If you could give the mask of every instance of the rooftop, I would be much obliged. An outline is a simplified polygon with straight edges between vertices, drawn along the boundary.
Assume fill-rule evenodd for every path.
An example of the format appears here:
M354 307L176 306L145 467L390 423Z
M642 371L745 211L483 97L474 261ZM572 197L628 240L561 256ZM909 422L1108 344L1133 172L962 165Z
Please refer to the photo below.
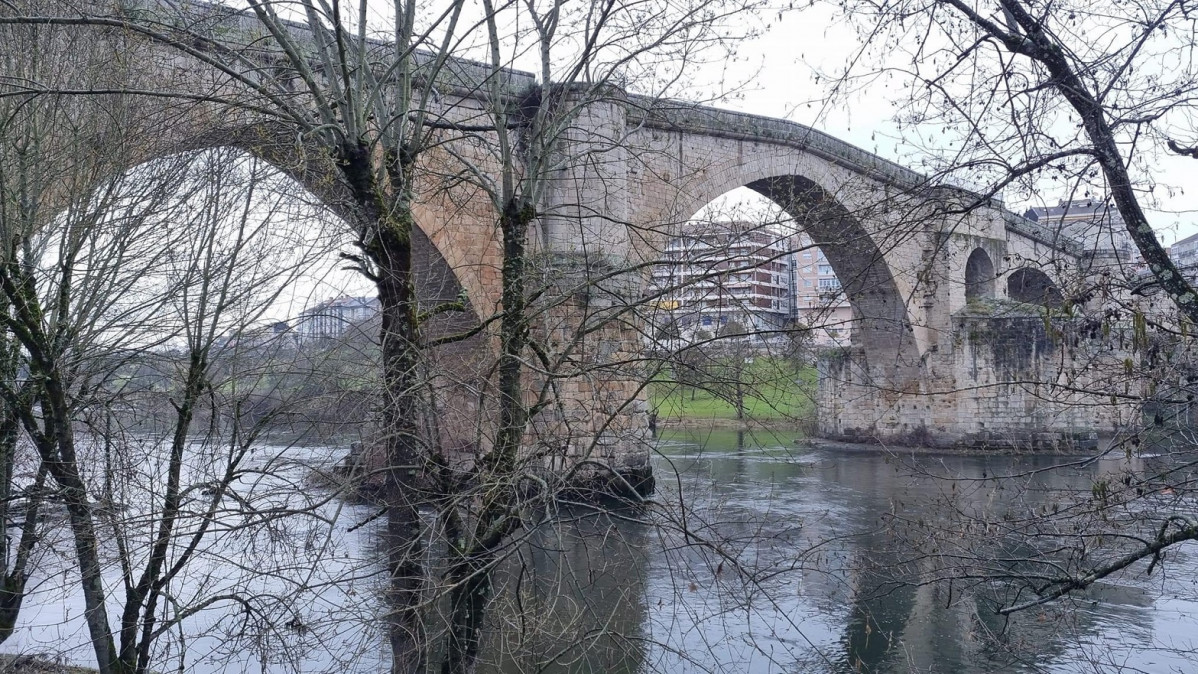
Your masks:
M1056 220L1066 217L1078 218L1085 217L1102 217L1111 216L1116 218L1120 217L1116 207L1106 199L1084 199L1080 200L1062 201L1056 206L1048 207L1034 207L1028 210L1023 216L1027 219L1038 222L1043 219Z
M1198 245L1198 234L1195 234L1178 241L1173 244L1173 248L1180 247L1188 247Z

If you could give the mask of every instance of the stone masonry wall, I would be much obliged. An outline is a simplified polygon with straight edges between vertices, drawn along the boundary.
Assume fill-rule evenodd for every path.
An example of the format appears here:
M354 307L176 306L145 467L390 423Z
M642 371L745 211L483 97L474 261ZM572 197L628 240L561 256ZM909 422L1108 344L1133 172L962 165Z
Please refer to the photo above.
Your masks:
M544 297L544 310L534 332L552 366L546 374L530 376L530 395L544 391L550 403L532 419L527 441L530 450L546 457L546 467L559 476L580 465L584 466L572 482L585 485L598 480L600 488L617 493L631 485L643 494L651 490L652 481L649 460L650 439L637 315L632 306L639 297L639 274L618 272L619 268L579 255L553 254L540 260L545 278L553 287Z
M1093 445L1098 435L1112 431L1117 424L1135 417L1135 407L1125 402L1114 403L1104 394L1112 373L1122 369L1122 360L1076 320L1047 320L1041 315L1001 316L956 315L953 320L953 347L925 357L925 367L940 371L934 387L925 375L919 393L891 391L870 386L861 365L867 356L858 349L830 352L821 357L818 405L820 435L844 440L947 447L1036 449L1066 449Z

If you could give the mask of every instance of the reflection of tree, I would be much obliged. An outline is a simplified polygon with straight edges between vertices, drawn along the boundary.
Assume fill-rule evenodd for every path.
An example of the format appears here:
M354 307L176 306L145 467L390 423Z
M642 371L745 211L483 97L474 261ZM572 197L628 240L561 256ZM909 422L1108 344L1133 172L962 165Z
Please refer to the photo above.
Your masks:
M648 527L630 520L642 514L634 511L607 514L581 510L563 513L562 523L537 530L498 571L496 600L490 618L494 629L488 630L490 642L484 650L497 656L487 667L498 672L639 672L645 659L643 640L647 611L644 580Z
M1118 607L1144 602L1135 588L1101 588L1086 597L1114 603L1064 620L1056 613L1000 617L994 610L1010 598L998 593L999 585L962 578L949 585L930 582L959 551L934 545L943 540L926 534L929 528L941 533L961 529L962 513L1001 514L1045 506L1063 493L1086 491L1105 466L1039 476L1039 471L1064 461L1059 457L920 456L910 460L873 453L799 452L773 443L774 450L737 453L735 433L690 435L706 451L696 456L693 445L675 446L674 465L685 474L683 489L693 497L689 504L692 529L723 543L752 578L745 582L716 572L720 560L692 550L652 562L650 588L653 593L669 592L670 578L689 578L697 589L673 585L676 604L651 623L674 643L714 650L694 670L742 671L750 659L769 652L772 665L783 670L852 672L1005 671L1027 662L1083 662L1076 645L1109 631L1110 620L1133 619ZM1027 557L1025 542L1001 537L988 554L994 560ZM1028 474L1021 489L999 488L995 475ZM923 531L897 527L898 518L923 525Z
M999 669L1030 658L1043 662L1069 656L1077 646L1079 635L1096 634L1115 608L1108 606L1104 612L1064 611L1036 612L1007 617L996 612L1012 601L1011 588L992 579L1036 576L1035 544L1020 537L1003 535L996 528L983 549L977 549L977 527L1021 513L1045 511L1065 495L1088 489L1105 467L1093 465L1074 471L1044 470L1064 462L1060 457L1034 456L1015 460L995 460L984 457L918 457L895 467L880 461L858 462L856 470L838 464L821 474L830 483L870 496L855 510L849 530L866 532L849 540L851 559L845 569L853 608L841 642L847 671L969 671ZM1092 588L1087 599L1099 600L1114 593L1126 595L1128 588ZM969 565L982 558L992 560L984 577L970 574ZM1022 485L1017 488L999 475L1023 474ZM1118 605L1136 601L1121 595ZM860 471L861 463L874 469ZM936 466L935 472L919 466Z

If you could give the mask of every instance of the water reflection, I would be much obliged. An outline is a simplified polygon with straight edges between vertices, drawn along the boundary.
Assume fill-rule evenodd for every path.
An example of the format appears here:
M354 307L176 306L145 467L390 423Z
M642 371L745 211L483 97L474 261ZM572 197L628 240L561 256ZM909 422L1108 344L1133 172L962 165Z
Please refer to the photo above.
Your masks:
M641 633L647 620L645 573L651 566L647 552L651 528L623 518L638 516L638 512L618 513L615 517L581 510L563 513L565 522L538 530L498 574L500 578L498 599L490 610L490 628L483 652L491 655L490 670L506 672L545 671L593 672L634 672L642 670L645 655Z
M657 460L657 507L604 514L564 508L520 543L497 575L495 599L489 610L483 672L888 672L1188 671L1198 629L1198 560L1184 547L1171 551L1166 573L1146 577L1142 565L1053 606L1005 619L994 611L1012 600L1008 586L959 575L953 584L922 582L968 549L948 533L979 525L980 515L1017 517L1062 506L1072 496L1087 497L1099 476L1146 470L1143 460L1111 459L1080 464L1061 456L934 455L902 456L796 444L793 436L730 432L664 435ZM198 616L186 639L164 644L191 671L381 671L388 661L375 627L386 612L374 599L381 581L371 519L374 508L347 505L307 487L301 465L327 463L335 452L278 448L259 455L265 477L238 487L242 497L295 507L311 498L312 520L331 524L317 546L304 528L272 528L259 553L244 546L245 523L233 523L177 594L210 592L227 586L261 597L269 595L290 613L267 614L259 632L248 631L239 611ZM52 652L85 664L89 654L76 603L66 566L39 569L22 632L4 645L9 652ZM995 559L1024 557L1032 542L996 536L987 552ZM267 464L284 458L296 467L266 471ZM261 579L260 570L277 567L287 572ZM919 538L940 527L942 536Z
M652 523L581 515L567 526L541 532L524 548L524 572L515 559L507 572L502 602L493 614L493 643L504 658L492 671L516 672L538 663L540 671L929 672L1173 670L1188 667L1183 651L1192 648L1195 602L1178 589L1198 578L1198 563L1178 550L1166 584L1131 573L1052 607L1004 619L994 609L1012 599L1003 585L963 578L952 585L898 582L923 579L954 550L914 547L895 520L953 527L977 513L1026 512L1050 507L1065 495L1089 493L1098 474L1138 468L1118 459L1050 470L1071 460L1059 456L935 455L888 457L879 453L801 446L788 436L718 432L701 434L672 433L662 438L657 468L661 509L651 512ZM1013 559L1020 555L1021 541L995 541ZM530 616L541 621L539 630L527 625Z

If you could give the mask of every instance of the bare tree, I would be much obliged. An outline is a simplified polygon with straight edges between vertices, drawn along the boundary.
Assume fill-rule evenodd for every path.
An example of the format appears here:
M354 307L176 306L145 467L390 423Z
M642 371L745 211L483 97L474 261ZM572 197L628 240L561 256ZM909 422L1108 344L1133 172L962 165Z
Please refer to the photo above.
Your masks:
M39 277L37 238L62 208L68 212L62 240L51 243L63 247L65 269L70 269L78 238L71 234L88 226L92 186L113 168L112 156L90 151L103 138L118 140L93 112L120 119L125 111L119 99L99 99L84 105L56 96L34 96L6 98L3 186L4 267L0 282L3 291L10 376L4 381L5 406L33 441L43 470L55 480L68 505L87 606L87 618L100 660L107 663L112 655L111 640L105 641L106 620L92 508L76 458L69 426L72 419L65 378L73 369L70 343L77 325L71 315L71 281L63 280L47 306L41 303L41 291L48 289ZM6 26L10 44L21 43L21 50L5 49L6 76L46 81L52 87L70 88L88 77L64 62L62 68L46 65L53 55L74 52L75 66L97 61L105 50L91 42L61 41L33 27ZM15 621L29 570L26 566L38 526L38 499L35 495L26 506L24 535L10 560L6 619ZM45 477L35 478L32 489L41 489ZM14 439L15 430L9 425L7 439ZM63 133L49 133L58 127L71 130ZM5 475L13 476L11 462ZM101 202L113 192L99 195Z
M186 618L215 600L201 595L192 606L175 596L163 607L163 592L186 575L193 560L208 554L209 540L222 528L230 497L252 509L252 495L231 496L246 470L241 464L265 427L262 414L248 418L243 412L255 390L245 382L253 370L217 366L219 352L262 336L255 324L328 240L309 228L288 250L278 207L259 198L265 179L261 170L228 153L175 157L107 182L106 189L81 201L79 208L28 233L25 264L4 269L5 297L22 308L8 322L27 356L34 405L19 408L24 430L46 464L65 464L59 477L78 479L79 493L66 503L78 511L72 531L81 568L92 569L83 597L102 606L112 590L104 586L109 558L117 565L125 592L119 626L113 629L100 609L89 608L88 621L101 669L143 672L150 664L155 642ZM204 463L202 448L219 434L229 451ZM196 435L196 416L202 411L210 422L206 441ZM166 370L147 383L142 376L157 363ZM156 419L155 403L168 401L172 412ZM19 401L20 390L6 387L6 398Z
M860 52L844 70L831 74L838 94L862 94L881 77L894 77L903 87L896 122L902 139L941 180L975 186L981 195L966 210L999 193L1009 202L1037 200L1046 192L1103 203L1126 224L1125 232L1148 269L1142 276L1127 258L1100 274L1098 268L1059 291L1055 314L1066 318L1052 333L1096 351L1080 358L1077 369L1097 376L1073 380L1076 389L1137 405L1159 397L1167 401L1141 424L1136 419L1117 430L1110 452L1131 457L1150 445L1171 457L1164 465L1096 478L1091 494L1061 494L1059 503L1021 518L969 508L949 529L935 531L897 517L899 527L939 541L964 531L977 534L970 549L947 545L941 554L924 556L919 578L1002 578L1018 589L995 606L1004 615L1045 604L1147 560L1146 574L1160 567L1166 549L1198 538L1192 507L1183 498L1160 500L1159 495L1190 493L1188 471L1193 461L1188 442L1161 441L1164 418L1192 398L1189 360L1164 354L1188 352L1197 306L1192 280L1169 258L1146 213L1182 185L1169 185L1161 161L1174 155L1193 156L1195 71L1192 60L1194 16L1184 2L1039 3L1016 0L907 2L848 3L844 13L861 38ZM1024 546L1013 557L1005 545Z
M534 327L551 333L545 318L568 313L570 299L590 286L640 273L617 258L550 281L552 265L533 271L528 243L531 227L542 226L537 251L548 253L561 235L542 221L557 214L541 211L551 182L562 169L562 141L576 129L576 119L594 104L611 105L621 85L636 85L646 93L660 93L682 76L689 58L726 40L716 27L747 7L742 2L633 7L614 2L581 9L563 5L483 6L480 17L467 16L463 3L451 2L438 14L425 16L414 2L393 2L382 39L376 39L368 6L308 1L282 3L251 0L249 14L208 6L121 14L12 12L5 24L42 26L50 33L83 26L102 36L117 26L174 54L188 67L209 68L219 80L216 94L200 97L155 86L124 93L214 107L245 123L223 140L275 161L318 193L350 224L362 253L349 256L377 286L382 307L380 338L383 381L379 413L385 450L391 638L395 671L423 671L433 652L424 615L440 596L448 596L451 616L444 639L444 671L470 671L476 663L493 567L515 550L513 535L537 528L528 508L548 504L577 473L604 465L591 455L610 419L546 434L528 454L527 430L538 416L570 400L557 391L563 379L600 376L600 368L577 357L606 325L634 324L633 310L621 306L607 315L584 311L583 320L568 325L565 342L532 339ZM463 298L421 303L415 280L416 205L441 190L439 183L474 183L486 194L501 242L499 307L472 306ZM464 479L447 470L450 452L430 429L441 401L426 383L432 347L492 336L497 342L476 433L483 438ZM446 584L431 588L421 507L437 507L443 538L451 549ZM584 447L567 474L529 500L521 497L528 485L543 484L543 465L573 443ZM153 619L153 588L161 579L160 553L134 587L131 616L144 608L143 634ZM472 308L481 314L475 327L437 337L427 335L431 321ZM486 66L479 69L450 55L477 37L485 47ZM509 67L524 53L534 54L539 71L533 78L515 78ZM472 95L484 104L479 112L441 100L442 90ZM102 640L106 618L97 614L94 630L99 662L115 662ZM586 210L595 205L558 198L552 208ZM615 406L617 411L634 404L643 387L635 387ZM595 154L620 147L618 137L599 142ZM298 136L310 147L295 161L292 142ZM528 34L504 32L526 20L534 26ZM250 23L254 27L243 34L226 27ZM518 79L529 84L522 91L511 88ZM538 302L553 285L553 298ZM63 95L92 95L76 89Z
M197 175L193 156L178 156L126 173L146 156L135 125L138 118L130 99L116 92L74 97L65 91L105 89L106 77L119 78L129 72L100 65L111 61L113 43L27 25L6 25L3 152L0 167L4 245L0 282L4 321L3 420L5 523L18 522L20 537L4 553L3 635L7 638L17 620L38 543L49 526L40 515L46 494L56 494L67 506L92 644L101 671L146 670L154 641L196 608L173 601L169 612L161 606L162 593L204 549L211 515L193 529L180 510L192 487L183 473L197 407L213 391L211 350L217 342L252 326L324 239L310 232L309 252L263 247L261 233L272 218L259 221L261 174L237 183L241 168L229 157L209 157L206 175ZM186 348L180 389L166 392L176 405L162 478L165 489L129 481L138 460L130 453L147 442L122 431L113 416L128 416L136 392L126 374L181 342ZM239 473L239 463L258 433L248 428L238 437L208 501L213 513ZM113 629L106 612L108 559L115 559L126 587L119 627ZM146 509L129 519L130 502Z

